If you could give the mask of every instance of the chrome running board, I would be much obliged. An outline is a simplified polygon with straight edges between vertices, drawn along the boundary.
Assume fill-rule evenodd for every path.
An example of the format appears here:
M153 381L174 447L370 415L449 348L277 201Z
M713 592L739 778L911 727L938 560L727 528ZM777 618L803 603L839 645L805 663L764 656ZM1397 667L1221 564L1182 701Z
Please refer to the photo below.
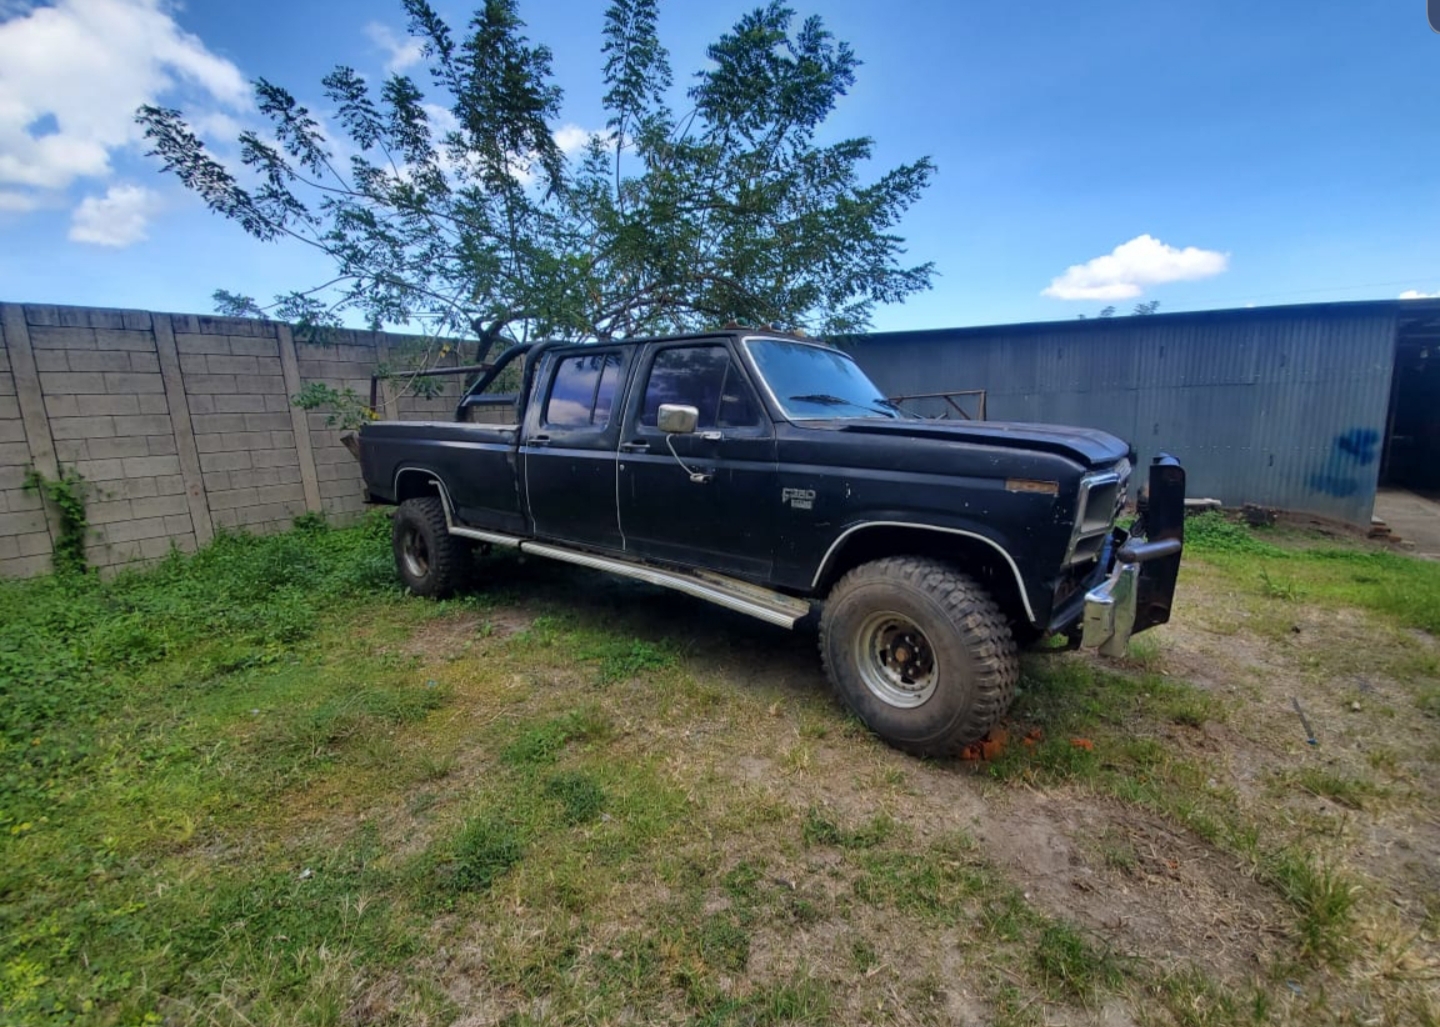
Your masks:
M782 627L791 628L811 611L810 603L745 582L716 575L699 575L647 566L536 542L522 541L519 545L521 552L563 561L631 578L678 591Z

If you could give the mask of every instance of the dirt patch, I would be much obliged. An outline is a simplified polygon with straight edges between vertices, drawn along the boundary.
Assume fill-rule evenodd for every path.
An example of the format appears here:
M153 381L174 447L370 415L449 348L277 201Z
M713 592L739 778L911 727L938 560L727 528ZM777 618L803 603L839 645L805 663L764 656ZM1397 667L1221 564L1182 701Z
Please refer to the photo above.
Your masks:
M404 644L401 650L405 655L427 660L454 658L465 650L467 646L486 639L503 639L526 629L533 623L535 616L525 611L511 608L488 611L482 615L469 613L432 619L421 624Z
M1040 909L1085 927L1116 953L1167 964L1181 958L1230 979L1248 978L1268 964L1283 940L1284 914L1275 895L1249 877L1236 859L1149 813L1067 790L1048 794L1019 793L985 820L977 835L985 851Z

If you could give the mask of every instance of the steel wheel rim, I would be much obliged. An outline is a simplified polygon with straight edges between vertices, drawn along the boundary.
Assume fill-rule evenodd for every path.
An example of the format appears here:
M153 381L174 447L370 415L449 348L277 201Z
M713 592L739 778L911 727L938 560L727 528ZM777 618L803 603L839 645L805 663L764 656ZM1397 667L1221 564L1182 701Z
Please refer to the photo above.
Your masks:
M894 612L884 611L870 614L855 635L855 662L865 686L879 700L897 708L910 709L922 705L932 697L938 685L939 668L938 655L924 632L910 617Z
M407 572L414 578L424 578L428 573L430 562L427 545L422 534L408 525L402 536L402 558Z

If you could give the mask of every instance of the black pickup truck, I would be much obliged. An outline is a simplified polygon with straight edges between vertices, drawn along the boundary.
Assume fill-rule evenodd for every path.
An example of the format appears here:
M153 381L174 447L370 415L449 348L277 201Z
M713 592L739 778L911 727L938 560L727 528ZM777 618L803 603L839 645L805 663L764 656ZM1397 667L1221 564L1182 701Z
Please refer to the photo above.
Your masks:
M1057 637L1121 654L1132 634L1168 620L1183 545L1184 471L1173 457L1155 458L1133 535L1117 527L1135 457L1127 443L1101 431L1034 424L926 420L910 415L886 399L845 352L813 341L758 330L580 345L544 342L510 348L461 400L454 422L376 422L361 429L358 447L369 501L397 505L392 542L399 575L415 594L440 597L460 587L474 567L474 549L508 547L673 588L784 627L795 627L819 605L820 647L825 669L842 700L888 743L920 755L947 755L985 735L1008 708L1018 679L1017 646Z

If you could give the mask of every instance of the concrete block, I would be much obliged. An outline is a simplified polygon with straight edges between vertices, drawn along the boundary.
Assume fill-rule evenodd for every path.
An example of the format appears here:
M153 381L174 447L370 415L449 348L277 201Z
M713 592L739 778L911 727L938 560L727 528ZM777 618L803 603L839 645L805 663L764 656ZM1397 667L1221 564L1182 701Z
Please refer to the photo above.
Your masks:
M64 372L70 370L68 359L69 351L60 349L37 349L34 353L34 358L37 370L47 372Z
M0 536L19 535L47 531L46 520L43 510L33 510L18 512L8 512L0 515Z
M183 475L161 475L154 478L157 494L162 495L185 494L186 490Z
M14 396L0 396L0 419L18 419L21 417L18 401Z
M17 395L16 388L11 374L7 373L0 373L0 396L6 396L13 397Z
M52 551L52 541L48 533L40 532L17 536L18 548L18 555L22 557L39 556L48 556Z
M19 490L24 488L26 474L28 467L28 452L26 462L13 464L8 466L0 465L0 490Z
M114 480L127 476L122 458L112 458L110 459L94 459L79 461L75 464L75 469L82 477L91 482L101 482Z
M32 348L36 350L45 349L98 349L98 343L93 329L51 326L32 326L29 331Z
M209 506L212 511L231 509L255 505L259 501L256 488L251 487L234 489L227 491L214 491L209 494Z
M151 518L184 513L188 516L188 501L184 495L178 496L159 496L151 498L133 500L132 505L135 518Z
M242 432L247 429L245 414L192 414L191 420L193 429L197 436L207 434Z
M150 455L146 437L127 436L92 440L88 444L89 458L93 460Z
M18 538L15 536L0 536L0 566L2 568L5 561L14 559L20 556Z
M237 374L251 376L262 373L259 360L253 356L239 356L211 355L206 357L207 369L211 374Z
M54 441L56 459L64 463L73 463L80 460L85 460L90 458L88 441L75 439L66 439Z
M28 465L31 460L28 445L15 443L0 444L0 466L7 465Z
M5 560L0 560L0 577L7 577L20 579L38 576L49 572L51 568L49 557L41 557L37 556Z
M146 456L125 458L123 462L126 476L148 476L173 475L181 473L178 456Z
M147 353L131 352L129 356L131 371L137 373L160 373L159 357L153 353Z
M49 351L50 353L62 356L68 361L69 369L78 372L98 371L131 372L130 352L110 350L76 350L74 351ZM37 354L37 367L42 370L52 370L53 368L40 367L40 362Z
M186 374L185 379L185 387L187 395L202 394L232 394L238 391L238 382L234 375L214 374Z
M167 534L174 536L185 533L193 532L193 525L190 515L187 510L184 514L167 515L164 519Z
M0 496L5 497L5 510L14 513L25 512L43 509L43 501L39 494L33 491L20 488L0 491Z
M115 522L107 525L97 531L98 540L108 543L128 542L142 539L163 537L168 535L163 517L133 519Z
M224 397L208 395L187 395L187 404L191 414L207 414L216 412L216 401Z
M293 421L289 412L272 412L270 413L252 413L243 415L244 429L250 431L276 431L293 432Z
M143 415L163 414L168 416L169 410L168 402L165 395L146 394L136 397L139 405L139 413Z
M274 467L267 467L263 468L254 468L248 471L238 471L232 473L232 482L237 485L243 484L259 486L284 484L289 482L281 480L282 471L288 471L293 469ZM243 481L234 480L241 475L245 476Z
M199 457L202 471L206 472L215 471L223 471L246 470L252 466L252 454L244 451L232 451L230 452L215 452L209 453L201 452Z
M26 438L23 423L18 420L0 420L0 443L24 442Z
M284 431L273 431L268 433L269 440L270 447L276 449L293 449L295 446L295 437L293 431L288 430ZM262 435L267 433L249 433Z
M361 485L357 475L357 479L347 480L337 480L319 483L319 488L323 499L329 499L346 496L360 496Z
M46 395L90 395L105 394L108 390L103 373L40 372L38 376L40 380L42 392Z
M288 395L283 376L279 374L263 374L247 377L241 380L247 385L247 390L258 393L284 396Z
M91 525L101 525L132 518L132 508L131 501L127 499L110 499L112 500L93 501L87 504L87 519Z
M233 487L230 477L233 472L221 470L214 471L203 471L202 475L207 496L212 491L228 490Z
M97 328L95 335L98 348L105 350L115 350L136 353L155 353L155 343L153 334L148 331L116 330Z
M304 495L302 486L297 484L259 486L257 490L258 497L262 502L273 503L303 503Z
M113 437L117 435L115 418L108 416L82 417L71 418L51 418L50 425L52 439L59 440Z
M59 308L52 305L28 304L22 308L27 325L32 326L55 326L60 324Z
M231 355L229 342L226 338L209 335L203 335L184 332L177 326L175 334L175 340L178 353L183 357L187 354L214 354Z
M251 392L246 392L227 396L215 396L216 412L233 414L242 413L257 413L264 412L267 408L267 396Z
M127 310L123 312L123 326L126 330L148 332L153 331L153 322L151 313L147 311L133 311Z
M148 455L157 456L174 455L178 453L177 441L174 436L153 435L145 437L148 449Z
M116 484L113 490L116 498L135 500L155 497L159 494L158 487L158 479L154 477L138 477L126 479Z
M210 373L209 362L210 357L205 354L188 353L181 351L178 355L178 360L183 376L197 375Z
M232 448L240 448L227 446L230 435L223 433L196 434L195 441L197 451L202 458L207 455L224 452Z
M115 393L156 394L164 394L164 384L162 376L157 373L116 373L106 372L103 376L107 392Z
M246 356L278 358L278 341L273 337L232 337L230 339L231 352L237 356Z
M173 433L174 428L168 415L145 414L134 416L115 416L114 422L117 433L123 435L168 435Z
M223 509L217 509L211 508L212 521L217 529L233 529L238 527L238 517L236 509L231 508Z
M206 334L252 337L274 336L274 323L256 319L225 317L209 315L199 315L195 317L197 331Z
M168 555L172 548L182 548L182 551L191 552L195 549L193 533L190 537L190 545L188 549L184 549L177 544L178 540L169 536L144 539L140 540L140 548L142 555L145 559L161 559Z
M290 450L262 450L249 454L255 467L299 466L299 455L292 449Z

